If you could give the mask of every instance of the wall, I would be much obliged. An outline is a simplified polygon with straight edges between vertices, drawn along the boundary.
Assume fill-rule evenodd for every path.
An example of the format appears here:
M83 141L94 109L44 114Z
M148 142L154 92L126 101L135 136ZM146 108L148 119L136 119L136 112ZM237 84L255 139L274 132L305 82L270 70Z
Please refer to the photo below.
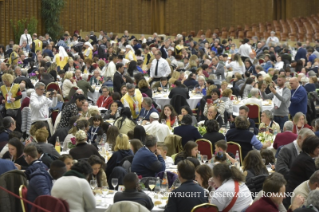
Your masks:
M308 16L314 14L319 13L319 1L317 0L286 0L286 18L298 17L301 16Z

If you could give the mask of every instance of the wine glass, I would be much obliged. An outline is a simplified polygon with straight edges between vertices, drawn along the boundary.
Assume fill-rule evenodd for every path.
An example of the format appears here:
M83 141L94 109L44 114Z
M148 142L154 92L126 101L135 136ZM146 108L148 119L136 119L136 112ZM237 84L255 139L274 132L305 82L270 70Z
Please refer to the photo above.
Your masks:
M113 187L115 191L118 184L118 179L116 178L112 178L111 181L112 187L113 185Z
M108 144L108 151L111 152L112 150L112 146L113 148L112 144Z
M153 88L153 93L155 94L157 90L157 88Z
M165 125L166 125L166 120L165 119L161 119L161 123Z
M97 186L97 181L95 180L90 180L90 185L92 190L94 190Z
M165 94L167 91L167 89L165 88L163 90Z
M106 196L108 192L108 186L102 186L102 191L103 197L107 197Z
M241 101L241 97L238 97L238 101Z
M262 159L263 164L267 163L266 162L266 160L264 159Z
M61 152L62 150L63 152L63 146L64 142L62 141L60 141Z
M155 188L155 180L149 180L148 185L151 191Z
M203 163L206 163L208 160L208 156L206 155L201 156L203 157Z

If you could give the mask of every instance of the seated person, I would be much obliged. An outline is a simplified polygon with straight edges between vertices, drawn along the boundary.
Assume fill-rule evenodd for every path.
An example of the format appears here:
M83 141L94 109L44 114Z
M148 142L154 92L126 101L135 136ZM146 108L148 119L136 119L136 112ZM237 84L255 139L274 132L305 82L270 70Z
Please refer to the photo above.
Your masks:
M220 91L217 89L213 89L211 93L211 99L207 99L204 109L204 112L203 112L206 117L207 113L207 112L210 106L215 106L219 114L221 115L223 121L225 108L225 103L219 98L220 96Z
M90 85L95 85L93 84L97 85L101 85L105 82L104 81L103 77L100 76L100 71L99 69L95 69L93 75L90 79Z
M156 137L155 137L151 135L147 135L146 137L145 146L139 149L134 156L132 163L131 170L132 172L136 172L138 175L142 175L142 177L155 177L156 172L157 173L165 170L165 162L162 156L161 157L161 152L157 147L157 142Z
M204 123L206 126L206 122L210 120L214 120L218 122L218 129L220 129L223 125L223 119L221 115L218 111L216 107L214 106L210 106L207 111L207 116L205 118L205 123Z
M293 142L286 145L282 148L277 156L277 161L275 167L276 172L280 173L284 175L285 179L288 179L290 170L290 168L293 162L297 157L300 153L302 148L302 144L307 137L315 134L308 128L302 128L298 133L298 135L297 140L293 141Z
M132 119L132 116L130 108L124 107L121 112L121 116L115 120L114 125L115 126L118 128L120 133L127 134L128 131L133 130L134 130L135 126L136 126L136 122Z
M192 124L192 120L191 116L187 114L188 115L184 115L180 126L174 128L174 134L182 137L182 146L183 146L188 142L186 141L192 140L196 141L198 139L202 137L198 131L199 130L195 127L190 124Z
M279 124L278 124L274 121L273 120L273 116L271 111L267 110L266 110L262 112L261 117L261 124L259 126L259 132L264 132L269 131L269 133L274 134L274 132L275 134L279 133L280 132L280 128Z
M251 97L244 100L244 104L246 105L253 104L258 105L261 110L262 107L262 99L258 98L260 97L259 93L260 94L258 89L256 88L252 88L250 91L250 93Z
M139 114L139 117L138 118L143 120L143 121L145 124L147 120L148 122L150 118L149 119L150 114L154 112L158 113L158 111L154 108L152 104L153 102L151 98L149 97L144 97L143 100L142 104L142 108ZM144 121L145 119L145 123Z
M26 170L29 165L25 159L23 152L25 147L24 146L22 142L17 138L11 138L8 143L8 151L3 155L3 159L7 159L13 161L18 170Z
M276 135L276 137L273 144L274 149L278 149L281 146L286 145L292 142L297 139L297 135L293 133L292 132L294 126L292 121L286 121L283 128L283 132Z
M183 96L185 99L189 99L190 98L189 94L188 89L183 87L181 83L181 82L176 80L174 83L175 87L170 91L168 98L170 98L170 99L177 95Z
M146 194L142 191L139 191L138 188L139 184L139 180L135 173L129 173L124 177L123 182L125 189L123 192L117 192L114 196L113 201L114 199L114 203L122 201L131 201L136 202L142 205L151 211L154 206L152 199Z
M186 159L190 157L193 158L197 158L198 150L198 144L195 142L191 140L187 142L183 148L185 149L183 151L178 153L175 158L175 162L174 164L176 165L181 161Z
M248 120L250 124L249 123L249 128L254 128L254 134L257 135L259 131L259 129L255 127L255 121L252 119L251 119L248 117L249 109L248 107L244 105L245 106L241 106L239 109L239 116L243 116L244 117ZM230 128L235 128L235 123L234 123L232 124L231 124Z
M112 96L110 96L110 92L108 88L103 86L101 89L102 93L102 94L98 99L96 103L97 106L100 107L108 109L111 104L113 101Z
M189 77L185 80L183 84L189 88L199 87L198 86L198 82L196 80L197 77L195 73L191 73L187 76Z
M300 129L305 128L312 129L312 127L311 126L307 124L307 120L305 114L304 114L301 112L297 112L293 118L294 127L292 132L296 134L298 134L299 130L302 130Z
M165 105L161 112L159 120L160 118L161 122L163 119L166 120L166 124L170 129L174 126L178 125L177 115L175 111L175 110L172 105Z
M118 108L118 102L112 102L109 108L110 109L106 111L103 115L103 119L107 119L105 120L112 119L116 119L120 116Z
M207 203L207 197L205 197L205 192L203 188L199 185L193 181L195 177L195 167L191 161L187 160L183 160L178 163L178 178L181 183L180 187L174 189L168 199L168 202L164 212L177 211L191 211L195 206L200 204ZM187 193L192 193L197 195L193 196L182 195ZM178 194L183 194L179 197Z
M225 138L226 138L226 141L232 141L237 143L241 145L242 153L242 159L246 156L248 152L252 150L253 145L255 149L260 150L260 149L269 147L272 144L269 141L264 143L261 143L253 133L248 130L249 124L249 122L245 117L239 116L235 118L235 127L237 128L233 128L227 131Z
M162 145L158 145L158 150L159 148L162 153L162 156L165 161L166 166L174 164L174 162L172 158L168 156L167 155L168 147L166 145L160 144Z
M156 88L158 92L163 91L165 89L169 90L167 89L169 89L169 85L168 81L166 77L163 77L159 80L161 81L155 82L152 86L153 90L154 89Z
M224 153L226 156L227 160L227 164L235 164L237 161L233 158L235 158L235 155L231 154L233 153L229 153L233 156L228 155L230 154L228 153L227 152L227 146L228 146L226 141L224 140L220 140L216 142L214 146L215 150L215 154L216 154L220 152Z
M220 140L224 140L225 138L225 136L221 133L219 133L219 127L220 129L218 122L215 120L207 120L205 124L206 132L203 136L203 137L211 142L213 147L214 147L215 143Z
M159 117L158 113L154 112L153 111L150 115L150 124L146 125L144 125L145 131L147 134L155 136L159 142L164 142L165 138L172 133L169 127L166 125L159 123Z
M257 150L250 150L244 159L243 164L243 174L244 174L246 178L246 182L247 182L253 177L261 175L268 175L268 171L265 165L262 160L262 158L260 154Z
M90 164L93 171L92 174L90 174L88 178L88 182L90 182L90 180L96 180L97 182L97 187L101 188L101 187L109 185L107 183L106 175L104 171L105 160L101 160L103 159L95 155L93 155L88 159L88 163Z
M197 126L197 120L195 116L193 115L192 111L189 106L183 106L181 109L181 113L182 114L178 115L178 120L181 121L182 121L183 116L188 114L191 115L192 119L192 126Z

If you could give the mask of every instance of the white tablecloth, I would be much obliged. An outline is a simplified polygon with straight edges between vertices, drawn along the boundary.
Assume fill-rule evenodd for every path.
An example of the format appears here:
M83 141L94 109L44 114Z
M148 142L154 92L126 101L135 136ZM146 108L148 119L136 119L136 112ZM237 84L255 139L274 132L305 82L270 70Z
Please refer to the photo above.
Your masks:
M153 95L153 99L159 106L161 108L168 104L170 104L171 99L168 98L169 93L165 93L167 94L161 94ZM198 95L190 94L190 99L187 99L187 101L191 109L195 109L198 103L203 97L202 95ZM181 111L177 111L178 113Z
M242 101L238 104L234 104L234 100L233 103L233 115L235 116L239 116L239 108L244 105L243 101ZM268 110L272 111L270 110L272 110L274 106L272 102L269 106L268 104L267 106L266 101L263 101L263 105L262 106L261 111Z
M94 93L89 91L88 92L88 97L92 99L94 103L96 103L98 98L101 96L101 92L100 94L99 91L101 87L100 86L96 86L95 89Z

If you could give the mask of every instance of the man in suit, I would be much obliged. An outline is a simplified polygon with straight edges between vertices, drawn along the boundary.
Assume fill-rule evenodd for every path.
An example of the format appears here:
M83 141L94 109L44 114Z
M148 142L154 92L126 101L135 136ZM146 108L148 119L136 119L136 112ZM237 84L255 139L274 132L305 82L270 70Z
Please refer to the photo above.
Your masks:
M15 71L16 79L15 77L14 83L18 83L18 85L22 81L26 82L26 87L27 89L32 88L34 88L34 86L29 78L26 77L27 71L23 70L23 72L19 66L16 66Z
M177 95L183 96L185 99L189 99L190 97L189 98L189 93L187 89L188 88L184 88L181 83L180 81L175 81L175 83L173 83L177 86L171 90L169 96L170 99Z
M183 160L178 163L178 178L182 185L178 188L173 190L169 196L167 205L164 212L177 211L191 211L194 206L202 204L208 201L204 191L202 187L198 184L193 181L195 176L195 166L191 161L187 160ZM187 194L194 194L192 195L185 195Z
M161 46L160 51L162 52L162 56L165 60L168 56L168 49L170 45L170 41L167 39L166 41L165 39L164 45Z
M84 74L81 80L77 81L77 86L82 90L83 90L84 95L87 99L87 95L88 89L90 92L94 92L95 91L91 86L89 82L87 80L88 76L87 78L87 75Z
M116 69L118 71L114 74L113 81L113 88L114 92L122 93L121 92L121 88L124 84L125 85L126 80L123 76L122 73L123 75L124 69L124 65L122 63L118 63L116 65Z
M301 151L302 144L305 139L309 136L314 135L314 132L307 128L304 128L299 131L298 135L297 140L294 140L293 142L286 145L281 149L277 157L277 162L275 166L275 170L280 173L284 175L285 179L288 179L290 168L293 162L297 157Z
M292 121L286 121L283 128L283 132L278 134L277 135L274 141L273 145L274 149L278 149L281 146L286 145L292 142L297 139L297 135L292 132L294 126Z
M190 124L192 124L192 119L191 115L187 114L188 115L184 115L181 122L182 122L182 125L174 128L174 134L182 137L182 146L185 146L186 143L191 140L195 141L200 138L202 138L202 137L198 131L198 129Z
M219 61L218 57L214 57L212 60L213 67L212 65L213 71L216 75L219 80L220 75L223 81L225 79L224 68L224 64L220 62Z
M297 61L301 59L301 58L305 58L303 59L307 60L307 50L303 48L302 49L302 44L301 42L297 42L296 47L297 45L297 49L298 49L296 54L295 57L295 61Z
M291 99L290 101L291 103L289 107L289 112L292 118L297 112L302 112L303 114L307 114L307 102L308 98L307 97L307 92L304 87L299 84L298 78L294 77L290 79L289 82L291 89Z

